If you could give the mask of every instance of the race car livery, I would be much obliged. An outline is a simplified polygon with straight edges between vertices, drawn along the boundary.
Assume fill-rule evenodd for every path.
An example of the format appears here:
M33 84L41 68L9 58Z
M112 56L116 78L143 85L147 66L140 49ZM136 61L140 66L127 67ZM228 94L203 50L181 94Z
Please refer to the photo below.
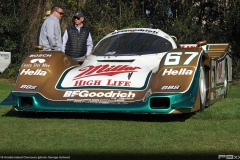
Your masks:
M21 65L16 83L12 92L0 105L12 105L17 111L47 111L82 112L110 112L143 113L177 114L201 111L206 107L220 99L226 97L231 85L232 79L232 63L230 46L226 43L216 44L209 44L205 41L201 41L194 44L178 44L175 38L158 29L142 28L128 28L130 29L117 30L105 36L96 44L91 55L86 58L82 64L73 60L62 52L58 51L46 51L40 50L28 55Z

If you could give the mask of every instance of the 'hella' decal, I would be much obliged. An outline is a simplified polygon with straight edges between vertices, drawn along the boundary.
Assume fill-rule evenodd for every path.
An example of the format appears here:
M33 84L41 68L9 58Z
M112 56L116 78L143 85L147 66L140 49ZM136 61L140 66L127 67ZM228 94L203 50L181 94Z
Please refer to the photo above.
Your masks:
M47 72L42 70L42 69L33 70L29 69L23 69L20 73L20 75L35 75L39 76L37 75L41 76L45 76L47 73Z
M162 76L169 75L192 75L193 71L191 70L187 70L187 68L182 68L179 70L175 70L171 68L172 69L167 70L169 69L165 69L163 72Z
M81 73L76 76L75 76L73 80L74 80L87 77L96 76L111 76L123 73L132 72L136 72L137 69L142 69L139 67L134 67L127 65L114 65L110 66L108 64L104 65L92 66L92 65L84 67L78 70L81 72Z

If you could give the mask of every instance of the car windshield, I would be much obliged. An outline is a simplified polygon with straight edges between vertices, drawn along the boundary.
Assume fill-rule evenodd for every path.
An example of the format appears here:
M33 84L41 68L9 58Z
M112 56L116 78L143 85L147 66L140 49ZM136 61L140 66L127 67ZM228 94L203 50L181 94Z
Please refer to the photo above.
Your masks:
M174 48L173 47L171 43L171 42L159 36L145 33L127 33L123 34L120 34L109 37L103 40L97 45L93 51L92 55L103 56L126 56L141 55L145 55L157 53L166 52Z

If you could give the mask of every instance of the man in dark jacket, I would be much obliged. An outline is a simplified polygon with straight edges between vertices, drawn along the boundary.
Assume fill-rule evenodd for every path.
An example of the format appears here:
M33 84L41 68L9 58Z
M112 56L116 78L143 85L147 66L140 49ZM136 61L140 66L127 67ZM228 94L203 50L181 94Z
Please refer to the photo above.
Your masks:
M73 59L75 60L79 60L84 59L92 52L93 44L91 35L89 29L83 25L84 17L83 13L82 12L78 12L74 15L73 19L74 21L74 25L67 27L67 29L65 31L63 36L63 40L62 51Z

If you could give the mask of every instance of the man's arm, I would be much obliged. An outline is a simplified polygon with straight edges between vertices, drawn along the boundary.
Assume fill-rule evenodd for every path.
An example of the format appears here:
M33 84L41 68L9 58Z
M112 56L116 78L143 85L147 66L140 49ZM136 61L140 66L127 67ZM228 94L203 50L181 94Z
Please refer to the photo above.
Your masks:
M65 53L66 44L68 39L68 34L67 29L65 30L62 40L63 38L62 51L63 52Z
M90 33L89 31L89 35L87 41L87 45L86 43L87 47L87 49L86 58L92 51L93 45L92 38Z

